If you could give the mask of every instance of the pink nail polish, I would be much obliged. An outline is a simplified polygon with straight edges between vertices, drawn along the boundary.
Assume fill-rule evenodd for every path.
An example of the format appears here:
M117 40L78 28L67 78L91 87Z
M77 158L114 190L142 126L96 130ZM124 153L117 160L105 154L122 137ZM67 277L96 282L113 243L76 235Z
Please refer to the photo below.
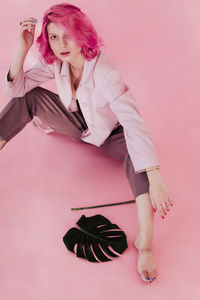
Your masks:
M164 219L164 216L161 217Z

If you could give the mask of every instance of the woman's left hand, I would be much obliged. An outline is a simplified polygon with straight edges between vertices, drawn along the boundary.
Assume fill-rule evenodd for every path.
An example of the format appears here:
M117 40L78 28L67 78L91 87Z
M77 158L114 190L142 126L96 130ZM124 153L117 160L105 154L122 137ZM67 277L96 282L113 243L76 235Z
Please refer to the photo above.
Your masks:
M173 204L173 201L171 196L169 193L167 188L159 171L157 170L153 171L147 172L147 174L149 181L150 186L149 187L149 192L154 211L157 209L161 217L164 218L164 217L170 209Z

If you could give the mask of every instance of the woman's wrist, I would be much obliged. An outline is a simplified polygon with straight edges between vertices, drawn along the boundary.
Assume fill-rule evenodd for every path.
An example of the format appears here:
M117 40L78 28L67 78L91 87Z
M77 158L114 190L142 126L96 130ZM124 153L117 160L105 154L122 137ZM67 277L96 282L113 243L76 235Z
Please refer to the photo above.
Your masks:
M157 174L160 174L160 167L158 166L155 167L147 168L146 171L147 176L150 181L151 179L156 177Z
M148 173L156 170L160 170L160 167L158 166L154 166L156 167L151 167L146 169L146 173L147 171Z

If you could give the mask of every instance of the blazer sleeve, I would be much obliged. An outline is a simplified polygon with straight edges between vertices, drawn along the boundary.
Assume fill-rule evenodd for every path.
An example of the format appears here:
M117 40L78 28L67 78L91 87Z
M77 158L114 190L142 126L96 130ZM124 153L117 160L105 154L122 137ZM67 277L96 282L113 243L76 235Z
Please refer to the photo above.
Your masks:
M140 173L146 170L144 169L159 165L155 147L150 137L150 133L143 120L136 102L129 88L123 81L120 73L118 69L113 69L106 73L102 86L102 90L103 94L108 102L111 109L114 113L120 124L123 126L125 139L128 151L134 167L136 173Z
M29 91L43 83L44 83L54 78L54 72L53 67L52 65L48 65L45 63L43 59L38 59L34 66L25 72L24 71L23 69L18 73L12 81L8 81L8 75L9 71L7 71L7 72L4 79L4 92L6 96L11 97L22 97Z

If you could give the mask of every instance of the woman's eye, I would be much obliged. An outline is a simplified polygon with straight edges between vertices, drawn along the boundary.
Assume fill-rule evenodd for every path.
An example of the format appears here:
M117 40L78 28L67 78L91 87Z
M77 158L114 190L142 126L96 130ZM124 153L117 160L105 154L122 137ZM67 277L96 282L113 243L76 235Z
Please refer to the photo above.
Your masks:
M55 35L50 37L52 38L51 39L53 40L57 37ZM54 37L55 37L55 38L54 39Z

